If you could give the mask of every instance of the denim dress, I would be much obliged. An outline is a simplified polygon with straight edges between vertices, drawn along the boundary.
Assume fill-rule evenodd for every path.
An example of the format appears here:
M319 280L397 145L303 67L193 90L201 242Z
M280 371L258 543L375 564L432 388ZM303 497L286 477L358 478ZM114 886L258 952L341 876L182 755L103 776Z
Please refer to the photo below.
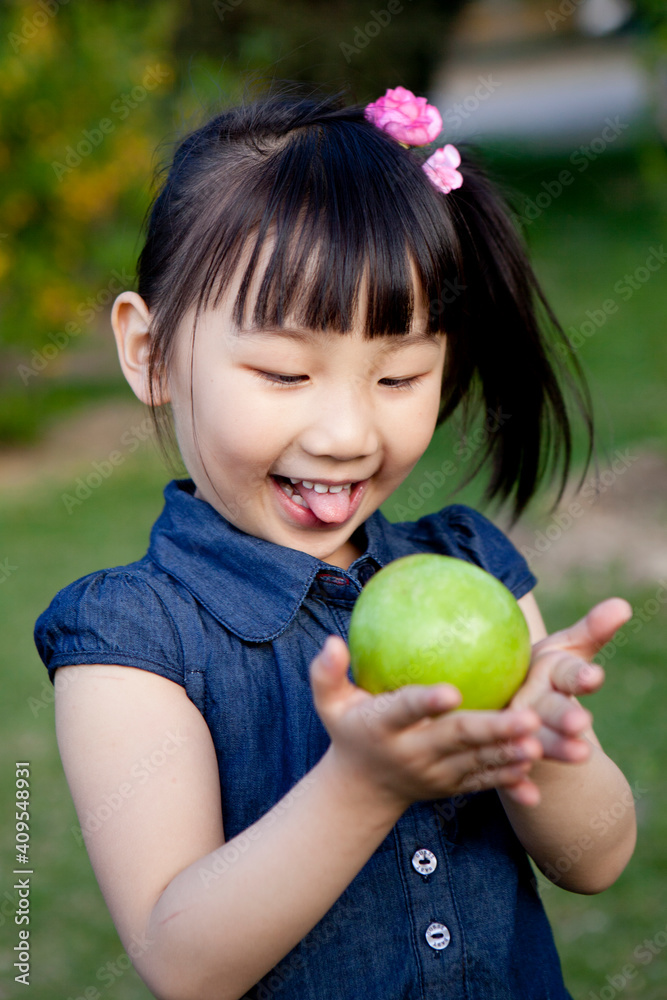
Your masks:
M182 685L207 722L217 754L226 842L238 836L285 796L313 768L329 746L329 736L315 710L309 683L309 665L330 633L347 638L351 612L362 587L377 570L396 558L419 552L435 552L477 563L502 581L518 600L537 582L521 556L501 531L473 509L455 504L414 522L392 523L376 510L352 536L362 554L346 571L310 555L242 532L194 494L194 481L181 478L164 487L165 507L152 529L148 553L135 563L90 573L61 590L35 624L35 642L52 681L57 666L94 663L127 665L146 669ZM548 920L536 889L533 871L494 790L412 803L324 917L246 996L258 1000L569 1000ZM223 857L229 865L251 846L242 835ZM325 871L328 859L321 845L312 844Z

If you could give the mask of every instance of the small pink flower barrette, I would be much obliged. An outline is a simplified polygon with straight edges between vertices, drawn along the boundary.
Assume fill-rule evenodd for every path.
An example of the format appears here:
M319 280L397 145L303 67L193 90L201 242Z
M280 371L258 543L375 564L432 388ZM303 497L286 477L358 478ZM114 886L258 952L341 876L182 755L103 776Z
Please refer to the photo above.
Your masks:
M434 140L441 132L443 123L437 108L428 104L426 98L416 96L404 87L389 88L384 96L366 106L365 118L391 136L405 147L426 145ZM455 146L448 144L434 152L422 165L429 179L437 189L446 194L462 185L463 177L457 169L461 162L461 157Z

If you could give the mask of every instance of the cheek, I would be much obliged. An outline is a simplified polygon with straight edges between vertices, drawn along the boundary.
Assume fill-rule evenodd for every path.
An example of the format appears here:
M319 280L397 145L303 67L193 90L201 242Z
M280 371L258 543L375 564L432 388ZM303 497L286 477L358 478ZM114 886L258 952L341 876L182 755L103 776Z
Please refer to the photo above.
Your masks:
M396 458L411 462L422 455L428 446L433 436L440 405L440 396L439 391L427 397L414 401L413 405L404 409L396 408L392 415L391 426L388 436L393 445L392 450Z
M275 460L275 449L280 446L286 432L286 422L265 397L244 380L230 379L215 384L209 383L202 386L195 398L196 431L201 445L205 442L214 448L219 462L236 465L261 464Z

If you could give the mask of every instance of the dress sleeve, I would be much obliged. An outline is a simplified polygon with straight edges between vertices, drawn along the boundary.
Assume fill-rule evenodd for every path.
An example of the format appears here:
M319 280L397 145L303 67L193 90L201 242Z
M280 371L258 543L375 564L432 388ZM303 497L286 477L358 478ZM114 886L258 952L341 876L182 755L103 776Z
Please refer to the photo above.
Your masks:
M465 559L478 565L499 579L511 592L517 600L530 591L538 583L526 561L506 535L482 514L464 505L452 505L422 519L424 529L429 536L430 543L436 545L442 553Z
M35 645L53 684L56 667L83 664L115 664L139 667L161 675L184 686L184 659L178 630L164 602L153 587L139 575L123 570L103 570L85 576L61 590L37 620L34 632Z

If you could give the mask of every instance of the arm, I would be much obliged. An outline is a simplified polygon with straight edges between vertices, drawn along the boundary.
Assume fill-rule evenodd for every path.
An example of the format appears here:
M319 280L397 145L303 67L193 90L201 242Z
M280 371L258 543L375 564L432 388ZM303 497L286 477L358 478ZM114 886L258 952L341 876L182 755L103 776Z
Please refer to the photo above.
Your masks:
M228 844L248 838L236 862L224 864L220 782L211 735L203 718L180 685L143 670L122 666L84 666L59 667L71 682L56 691L56 718L58 741L65 771L78 813L91 863L119 934L140 975L160 1000L238 998L277 962L322 918L400 816L393 803L360 802L352 785L342 788L326 757L294 789L290 805L282 810L276 807ZM123 802L111 815L99 807L116 793ZM311 851L313 842L320 844L332 863L322 868L320 851ZM172 753L155 754L171 738ZM98 828L89 815L105 817Z
M500 799L521 843L546 876L566 889L581 893L598 893L613 884L631 859L636 840L636 822L632 791L621 771L603 750L593 730L590 715L570 692L587 693L599 688L605 677L601 667L595 664L592 672L586 670L588 660L627 618L627 610L612 602L600 605L570 630L549 638L532 593L519 600L529 625L534 652L529 678L510 705L532 705L542 716L546 725L537 733L544 745L546 759L535 762L529 778L539 789L539 804L522 805L499 789ZM621 805L624 809L615 824L599 822L605 812Z
M457 793L471 777L486 787L515 784L530 766L529 760L488 769L478 778L479 765L496 758L498 740L520 749L541 721L532 710L451 713L461 695L448 685L405 687L382 701L360 690L347 679L349 652L341 637L329 637L330 667L321 655L312 660L310 678L316 707L333 741L317 765L270 811L225 845L221 814L220 777L208 726L179 684L135 667L94 665L59 667L64 684L56 690L56 724L59 748L93 868L119 934L139 974L160 1000L237 1000L291 950L333 905L412 801ZM118 808L99 808L113 800ZM90 813L102 822L89 824Z

